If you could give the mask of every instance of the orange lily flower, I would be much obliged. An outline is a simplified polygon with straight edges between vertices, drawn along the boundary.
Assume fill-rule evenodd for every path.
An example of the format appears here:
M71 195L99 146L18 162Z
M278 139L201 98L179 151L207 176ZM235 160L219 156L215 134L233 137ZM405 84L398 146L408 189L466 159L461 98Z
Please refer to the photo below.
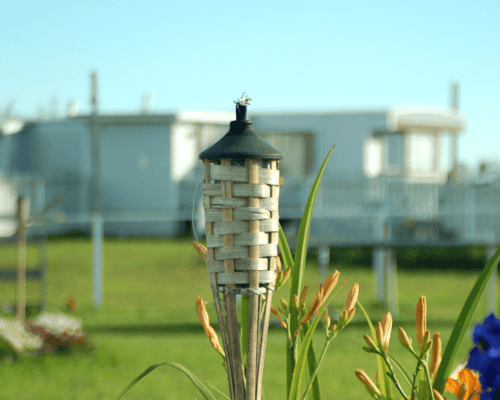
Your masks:
M467 368L463 368L462 370L458 372L458 379L448 378L446 383L445 390L455 395L457 400L479 400L481 391L481 385L479 381L478 373L471 370Z

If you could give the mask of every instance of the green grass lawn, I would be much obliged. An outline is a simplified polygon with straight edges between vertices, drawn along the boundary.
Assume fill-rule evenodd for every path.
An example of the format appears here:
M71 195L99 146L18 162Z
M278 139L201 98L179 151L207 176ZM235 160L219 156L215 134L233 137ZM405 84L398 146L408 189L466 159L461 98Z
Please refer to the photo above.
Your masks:
M91 239L48 241L48 308L64 309L68 297L75 296L79 303L76 315L82 319L91 341L97 347L92 354L75 354L68 356L47 356L36 359L25 359L13 364L0 364L0 399L114 399L129 382L150 365L164 361L180 362L197 374L203 382L208 382L227 393L226 377L219 357L212 348L199 325L194 309L198 294L211 304L212 298L204 263L194 250L190 241L156 240L106 240L104 246L104 305L98 310L93 309L91 293ZM480 272L467 273L417 270L398 273L400 317L394 324L391 351L410 362L397 340L397 326L403 326L408 333L415 336L413 321L415 305L420 295L427 296L429 330L441 333L445 344L466 297ZM351 325L335 339L330 347L320 375L324 399L355 399L368 398L363 386L354 376L354 368L364 368L373 378L376 368L375 357L365 353L363 335L369 332L359 309ZM182 373L168 367L162 367L149 375L126 395L125 399L193 399L201 397ZM284 399L285 379L284 332L276 328L271 330L267 350L264 389L267 399ZM374 284L371 270L353 266L331 265L331 269L338 269L341 273L341 283L347 277L347 285L332 303L334 309L341 309L350 286L355 282L360 283L360 301L364 304L373 320L380 320L386 310L375 305L373 293ZM319 281L317 262L310 260L304 282L309 285L309 302L314 295ZM3 244L0 248L0 266L15 265L16 248ZM0 302L15 302L15 284L0 282ZM28 283L28 302L38 302L39 284ZM484 297L479 304L474 321L480 321L484 316L486 308ZM456 363L464 359L470 348L470 341L467 337ZM37 263L37 248L29 247L28 265ZM274 304L278 305L280 296L288 298L286 285L275 297ZM318 352L323 341L322 330L318 329L316 347ZM213 307L208 306L211 319L215 326L216 319Z

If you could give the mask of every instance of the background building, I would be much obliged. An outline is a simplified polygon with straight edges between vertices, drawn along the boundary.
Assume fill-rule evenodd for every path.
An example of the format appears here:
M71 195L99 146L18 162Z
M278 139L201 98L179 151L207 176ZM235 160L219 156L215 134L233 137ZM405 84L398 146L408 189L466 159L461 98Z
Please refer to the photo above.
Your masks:
M427 109L406 107L379 111L333 112L314 113L286 112L250 115L256 132L286 155L280 166L284 182L280 198L280 215L283 225L292 237L296 231L313 181L328 151L335 145L335 149L326 169L316 207L312 235L330 242L367 243L400 236L410 240L484 240L498 237L500 209L495 200L497 181L490 179L480 187L469 182L456 183L456 137L465 130L465 120L454 110ZM192 222L200 234L202 229L201 193L202 170L198 155L227 132L234 113L182 111L168 114L110 115L86 115L51 121L31 121L0 136L0 169L16 191L30 196L32 216L39 213L55 199L62 199L47 215L46 224L33 228L30 232L55 234L79 231L88 232L96 212L103 218L105 234L119 236L177 236L189 232Z

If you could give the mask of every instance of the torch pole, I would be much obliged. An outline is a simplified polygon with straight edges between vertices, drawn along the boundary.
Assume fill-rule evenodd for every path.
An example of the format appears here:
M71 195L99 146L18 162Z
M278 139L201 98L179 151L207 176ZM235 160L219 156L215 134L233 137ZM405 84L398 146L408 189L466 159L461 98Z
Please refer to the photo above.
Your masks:
M229 345L228 352L231 352L230 360L233 365L227 366L231 369L236 400L244 400L244 389L240 343L239 338L239 329L237 313L236 296L234 293L225 293L226 305L228 337ZM223 245L224 249L230 248L234 246L234 238L231 233L230 235L223 235ZM223 197L232 198L232 186L231 182L224 182L223 187ZM225 272L234 273L234 259L224 259L224 268ZM225 222L233 220L232 208L223 208L223 221ZM230 159L222 159L220 165L227 166L231 165ZM234 285L227 285L228 289L234 288Z
M248 348L246 374L247 389L246 396L246 400L256 400L256 383L258 363L257 362L257 351L260 314L259 310L260 294L249 294L249 301L248 341ZM257 159L248 159L249 175L249 185L257 185L259 181L258 171L259 167L259 163ZM259 270L250 270L249 275L249 286L251 290L257 290L259 287ZM250 259L259 259L259 245L251 245L249 251ZM250 220L249 232L255 234L259 234L259 220ZM259 198L249 197L249 208L259 208Z

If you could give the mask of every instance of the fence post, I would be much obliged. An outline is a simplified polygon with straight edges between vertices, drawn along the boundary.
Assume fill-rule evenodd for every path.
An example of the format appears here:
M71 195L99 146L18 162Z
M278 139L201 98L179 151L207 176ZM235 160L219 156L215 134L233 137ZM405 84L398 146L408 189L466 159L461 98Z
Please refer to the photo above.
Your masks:
M323 245L318 248L318 259L320 270L320 278L321 282L325 282L324 281L328 276L328 272L330 257L330 250L329 246Z
M21 195L18 198L18 229L17 234L18 240L17 247L18 245L17 259L18 263L17 268L17 300L16 315L19 322L24 323L26 310L26 243L27 239L26 222L29 215L29 199Z
M386 264L385 260L386 256L385 249L380 246L375 246L372 253L372 259L374 278L375 299L377 303L384 303L387 298L385 279L386 269L385 271ZM377 224L376 241L381 244L386 240L387 223L388 215L388 209L386 181L385 177L380 177L379 183L380 187L380 207L377 218Z
M467 240L474 243L476 234L476 208L475 189L475 185L471 182L468 187L467 201L466 206L466 215L467 217L466 224Z
M102 304L102 291L103 269L103 247L104 225L104 221L102 217L99 213L95 213L92 218L92 245L93 243L92 251L93 255L92 274L92 293L93 303L96 308L99 308Z
M40 294L40 311L42 312L46 310L47 306L47 237L44 231L43 235L40 241L40 254L39 256L41 273L42 275L41 279Z
M498 267L496 267L487 283L486 290L487 314L496 313L497 309L497 299L496 295L497 289L497 271ZM486 262L488 262L492 257L496 250L496 246L491 245L487 246Z
M397 272L395 254L395 250L392 248L381 247L374 247L372 259L374 271L375 291L375 296L376 302L386 304L393 317L397 317L398 313ZM391 239L391 226L389 217L390 201L386 179L382 180L381 201L381 207L378 217L378 224L379 228L378 235L378 241L383 245L386 241Z
M397 267L394 247L389 249L384 249L385 254L385 258L384 262L385 266L385 286L386 300L388 308L394 318L398 318L398 296L397 273Z
M385 298L385 294L384 275L384 250L379 247L374 247L372 254L372 258L374 277L374 291L375 299L377 303L383 303Z

